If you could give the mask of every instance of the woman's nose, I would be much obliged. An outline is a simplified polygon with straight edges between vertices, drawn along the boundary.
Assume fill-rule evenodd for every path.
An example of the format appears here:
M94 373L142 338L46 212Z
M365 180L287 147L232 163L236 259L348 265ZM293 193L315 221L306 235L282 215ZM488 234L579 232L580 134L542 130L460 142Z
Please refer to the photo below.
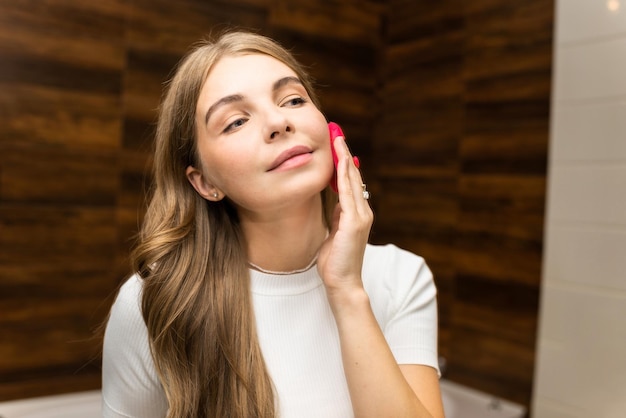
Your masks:
M287 124L282 130L282 132L280 130L276 130L271 133L270 136L270 140L274 140L283 132L287 133L292 131L292 128Z
M273 141L277 139L282 135L293 131L293 127L286 116L281 109L271 109L266 114L266 121L267 133L266 137L268 141Z

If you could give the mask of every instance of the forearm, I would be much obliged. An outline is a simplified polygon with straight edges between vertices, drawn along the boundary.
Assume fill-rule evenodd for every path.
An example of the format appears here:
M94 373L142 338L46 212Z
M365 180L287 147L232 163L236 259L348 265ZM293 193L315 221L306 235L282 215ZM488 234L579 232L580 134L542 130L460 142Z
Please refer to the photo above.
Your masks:
M396 362L372 311L367 294L362 288L348 292L334 293L329 296L339 331L344 369L356 418L375 417L432 417L409 385Z

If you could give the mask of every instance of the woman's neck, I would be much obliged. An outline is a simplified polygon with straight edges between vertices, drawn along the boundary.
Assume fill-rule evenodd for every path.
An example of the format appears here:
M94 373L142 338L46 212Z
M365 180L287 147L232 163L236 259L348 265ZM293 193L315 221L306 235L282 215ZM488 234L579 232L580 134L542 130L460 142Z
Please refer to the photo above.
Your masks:
M242 229L246 239L248 255L248 260L254 268L275 272L293 272L308 267L316 259L318 251L322 243L326 239L328 232L323 219L321 201L319 205L309 205L298 210L282 211L271 216L257 217L242 217L241 221Z

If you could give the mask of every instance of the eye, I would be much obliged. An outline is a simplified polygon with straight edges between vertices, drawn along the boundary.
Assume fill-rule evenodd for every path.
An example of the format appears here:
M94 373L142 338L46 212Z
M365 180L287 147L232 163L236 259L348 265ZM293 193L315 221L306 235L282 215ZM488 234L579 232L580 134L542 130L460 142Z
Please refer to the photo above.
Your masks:
M223 133L227 133L240 127L247 122L247 118L239 118L227 125L223 131Z
M296 107L300 106L305 103L306 103L306 99L302 97L298 96L294 96L294 97L287 98L289 99L285 101L284 100L281 106L288 107Z

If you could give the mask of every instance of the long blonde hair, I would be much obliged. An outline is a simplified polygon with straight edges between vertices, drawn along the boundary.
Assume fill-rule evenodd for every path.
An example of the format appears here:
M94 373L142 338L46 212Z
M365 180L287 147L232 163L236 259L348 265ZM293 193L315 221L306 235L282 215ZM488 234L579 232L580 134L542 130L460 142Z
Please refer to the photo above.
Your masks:
M198 167L195 115L199 93L209 73L218 60L227 55L262 54L272 56L289 66L299 77L315 104L319 107L310 78L289 52L268 38L248 32L230 32L212 42L206 41L194 48L181 62L168 87L160 108L155 141L154 186L137 244L132 255L133 267L143 279L142 311L148 331L152 355L169 404L168 418L224 417L276 417L275 396L259 345L252 307L244 239L234 207L227 199L216 202L207 202L192 188L185 175L188 165ZM327 226L333 198L327 189L323 199L325 219Z

